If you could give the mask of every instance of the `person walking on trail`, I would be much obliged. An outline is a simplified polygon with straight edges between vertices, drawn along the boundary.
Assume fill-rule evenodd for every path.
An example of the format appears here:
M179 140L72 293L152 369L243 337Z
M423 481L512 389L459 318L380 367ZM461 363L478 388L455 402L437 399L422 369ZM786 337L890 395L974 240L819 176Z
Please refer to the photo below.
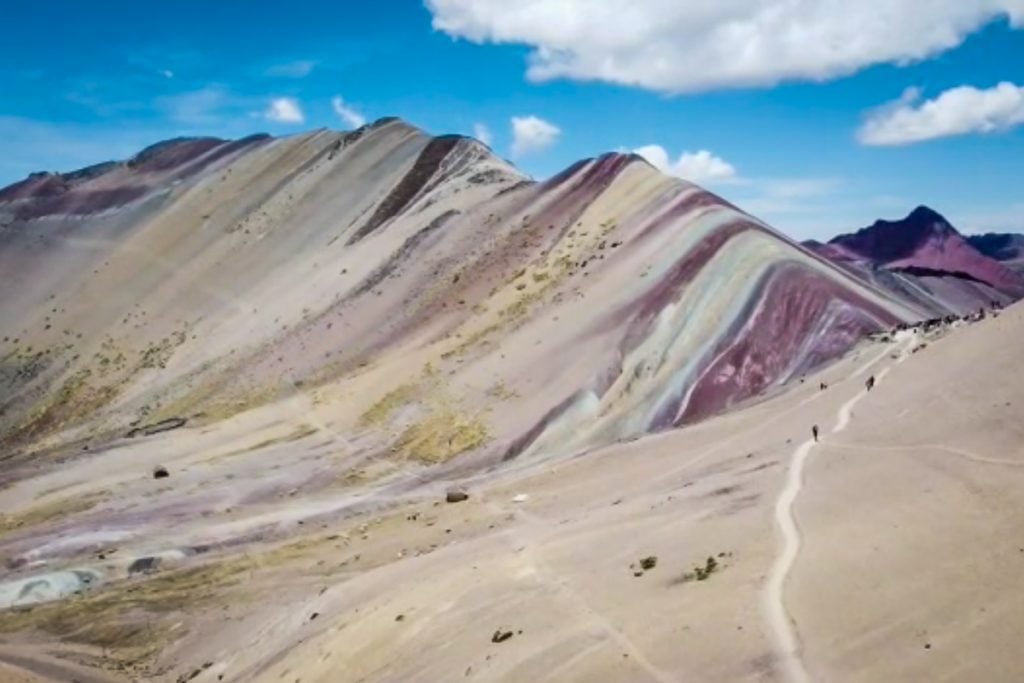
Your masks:
M875 384L875 377L872 375L867 379L866 384L866 390L869 391L872 389Z
M813 438L815 442L818 442L819 429L818 425L814 424L812 427L812 432Z

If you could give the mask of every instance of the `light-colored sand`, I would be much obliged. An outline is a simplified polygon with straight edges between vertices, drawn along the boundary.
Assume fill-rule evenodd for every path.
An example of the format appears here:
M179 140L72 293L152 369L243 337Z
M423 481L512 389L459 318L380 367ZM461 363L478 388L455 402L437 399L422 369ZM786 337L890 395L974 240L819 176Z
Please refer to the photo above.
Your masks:
M18 676L47 675L48 652L90 652L103 680L268 681L763 681L810 681L1020 680L1024 673L1014 648L1024 624L1024 594L1017 579L1024 564L1020 495L1024 466L1019 408L1024 402L1018 341L1024 331L1024 310L1011 309L998 318L960 329L897 362L904 343L866 344L845 359L772 398L688 428L597 449L567 460L539 455L467 476L468 502L443 504L444 480L433 481L410 462L366 462L366 479L330 480L333 462L361 437L334 428L335 401L304 395L207 426L118 443L102 456L24 480L0 492L0 505L12 515L94 493L96 506L38 526L46 533L7 531L8 548L43 572L79 564L101 571L105 583L84 598L40 605L31 612L0 612L5 638L46 644L19 664L0 657ZM149 578L123 579L132 558L177 549L190 551ZM130 631L116 631L118 624L144 625L142 640L158 647L152 654L125 648ZM702 582L686 576L714 556L720 568ZM391 467L392 484L374 487L373 467ZM823 439L811 450L806 444L811 424L821 424ZM148 473L159 462L173 472L167 480L153 480ZM636 577L642 557L657 556L657 566ZM863 392L868 372L881 379L873 392ZM505 642L491 642L499 629L513 632Z
M803 664L793 621L786 608L784 592L787 579L799 553L802 539L793 514L793 506L802 489L807 460L819 443L820 434L802 442L794 452L788 467L786 483L775 504L775 520L782 536L782 544L765 586L764 597L765 609L775 645L781 676L792 683L800 683L811 680ZM918 336L906 331L895 336L899 350L893 352L885 347L852 375L855 379L873 368L887 355L896 355L895 360L902 360ZM866 396L869 390L865 389L840 406L831 434L835 435L846 429L850 422L853 406ZM892 368L884 367L873 377L879 382Z
M808 669L816 680L876 681L885 680L1012 681L1024 679L1024 661L1014 650L1024 628L1019 572L1024 565L1020 493L1024 480L1024 452L1020 406L1024 405L1024 388L1019 347L1023 313L1016 307L999 318L957 332L896 366L870 398L859 404L847 432L824 443L807 469L808 482L797 507L805 549L795 567L790 592L791 611L799 627Z

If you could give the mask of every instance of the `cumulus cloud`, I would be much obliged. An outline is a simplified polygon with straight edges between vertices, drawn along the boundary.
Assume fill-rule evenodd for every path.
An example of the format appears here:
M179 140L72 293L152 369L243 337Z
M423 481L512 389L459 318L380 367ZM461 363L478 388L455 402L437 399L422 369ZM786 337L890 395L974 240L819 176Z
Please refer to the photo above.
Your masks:
M661 145L648 145L632 150L662 172L672 175L697 183L734 180L738 177L735 167L723 159L707 150L700 150L696 152L685 151L673 162L666 151Z
M986 90L965 85L946 90L934 99L922 101L919 89L907 89L901 98L872 112L858 132L858 138L864 145L883 146L905 145L939 138L977 133L988 133L1007 130L1024 123L1024 88L1009 82L1003 82Z
M493 141L492 133L486 125L482 123L475 123L473 129L473 136L485 145L490 146Z
M271 121L280 123L297 124L303 123L305 118L298 101L293 98L283 97L274 99L271 101L265 113L265 117Z
M511 117L511 123L513 139L511 149L512 156L517 157L542 151L553 145L561 134L561 129L549 122L532 115L520 117Z
M355 108L345 103L342 97L334 96L331 101L333 110L346 125L353 129L358 128L366 124L366 119L364 115Z
M903 64L926 59L960 44L967 36L993 20L1006 16L1014 27L1024 26L1024 0L921 0L913 3L888 0L791 0L783 3L760 0L535 0L426 0L436 30L477 43L505 43L531 46L527 76L536 82L559 78L603 81L669 92L688 92L737 87L770 86L785 80L821 81L848 75L873 64L890 63Z
M303 78L309 75L316 66L317 62L310 60L298 60L296 61L274 65L268 68L265 72L267 76L285 78Z

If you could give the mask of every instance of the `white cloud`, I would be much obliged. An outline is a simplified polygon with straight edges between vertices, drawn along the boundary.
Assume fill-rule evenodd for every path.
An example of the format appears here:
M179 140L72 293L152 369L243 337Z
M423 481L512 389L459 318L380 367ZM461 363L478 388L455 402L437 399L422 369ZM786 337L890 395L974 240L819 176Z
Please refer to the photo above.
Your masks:
M268 68L265 73L268 76L286 78L303 78L309 75L316 66L317 62L310 60L298 60L291 62L275 65Z
M553 145L561 133L561 129L549 122L532 115L520 117L511 117L511 123L513 139L511 149L512 156L518 157L533 153L542 151Z
M300 124L304 122L305 118L298 101L294 98L282 97L271 101L264 115L268 120L279 123Z
M886 146L904 145L938 138L977 133L988 133L1006 130L1024 123L1024 88L1009 82L1003 82L991 88L981 89L970 86L960 86L944 91L936 99L920 101L920 90L908 89L901 98L872 112L858 132L858 139L865 145Z
M159 97L155 102L155 107L176 123L192 126L211 126L219 124L223 120L226 110L234 106L236 98L224 88L218 85L212 85L196 90Z
M671 161L665 149L659 145L648 145L632 150L662 172L697 183L733 180L737 178L737 172L734 166L723 159L706 150L700 150L696 152L683 152L675 161Z
M482 123L475 123L473 129L473 136L478 140L487 146L491 146L493 139L492 133L486 125Z
M169 79L174 77L174 72L168 69L164 69L159 71L160 75L164 76L164 77Z
M353 107L345 103L342 97L334 96L331 101L333 110L341 119L346 125L354 129L365 125L366 121L365 116Z
M537 81L561 78L604 81L670 92L771 85L790 80L820 81L848 75L873 64L890 63L903 64L926 59L961 44L965 37L992 20L1007 16L1014 27L1024 26L1024 0L789 0L782 2L759 0L522 0L426 0L435 29L478 43L508 43L532 46L527 77Z

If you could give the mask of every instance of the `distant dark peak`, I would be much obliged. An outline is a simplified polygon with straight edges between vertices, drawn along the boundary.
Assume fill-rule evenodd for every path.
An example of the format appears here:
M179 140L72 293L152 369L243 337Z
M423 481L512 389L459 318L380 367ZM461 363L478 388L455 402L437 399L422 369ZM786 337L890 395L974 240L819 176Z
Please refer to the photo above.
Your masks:
M988 249L1001 249L1014 243L1014 238L1019 236L1007 233L988 233L981 235L971 235L966 238L971 245L984 251L981 247Z
M817 249L825 246L825 244L815 239L809 239L801 242L802 245L810 249Z
M1024 235L1013 233L988 233L980 235L971 235L966 238L969 244L983 254L1000 261L1008 261L1024 258Z
M840 235L832 239L829 244L839 245L852 252L868 258L873 261L881 263L897 260L910 256L921 246L932 240L943 240L953 237L959 237L959 234L945 218L935 211L925 206L918 206L903 219L894 221L878 220L870 226L851 234Z
M877 230L911 232L922 234L933 234L956 233L956 231L948 221L941 214L926 206L921 205L917 207L901 220L891 220L879 219L873 225L858 232L859 234L867 230Z
M919 205L903 220L907 222L924 223L941 223L948 226L949 222L940 214L929 207L923 205Z

